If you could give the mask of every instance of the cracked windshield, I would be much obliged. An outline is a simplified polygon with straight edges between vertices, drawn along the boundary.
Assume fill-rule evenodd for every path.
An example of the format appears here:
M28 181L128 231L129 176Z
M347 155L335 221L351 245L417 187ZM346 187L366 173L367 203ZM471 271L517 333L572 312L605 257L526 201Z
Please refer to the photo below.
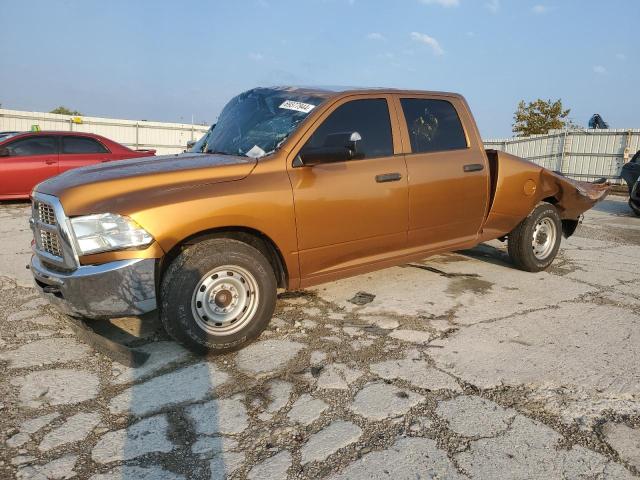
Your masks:
M275 152L288 137L316 106L320 105L324 98L316 94L306 94L303 90L282 88L256 88L243 93L233 98L223 109L215 126L195 144L191 151L196 152L246 156L258 158Z

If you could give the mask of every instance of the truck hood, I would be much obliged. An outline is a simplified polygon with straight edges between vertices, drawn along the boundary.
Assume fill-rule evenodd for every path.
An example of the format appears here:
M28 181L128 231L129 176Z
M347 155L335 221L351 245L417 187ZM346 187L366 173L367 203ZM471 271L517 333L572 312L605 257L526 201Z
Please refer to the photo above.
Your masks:
M257 162L255 158L213 154L188 153L182 154L148 157L109 162L71 170L43 182L35 187L35 191L59 197L68 215L79 215L107 210L113 203L122 204L128 197L153 196L158 193L216 183L240 180L250 174Z

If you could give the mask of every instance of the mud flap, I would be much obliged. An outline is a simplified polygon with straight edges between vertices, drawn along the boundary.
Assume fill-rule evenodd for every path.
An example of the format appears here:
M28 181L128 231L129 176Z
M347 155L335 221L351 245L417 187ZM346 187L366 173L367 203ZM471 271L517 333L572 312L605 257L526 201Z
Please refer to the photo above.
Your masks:
M143 365L148 359L150 355L147 353L134 350L112 340L95 332L82 320L78 318L67 316L69 323L79 340L89 345L96 351L125 366L134 368Z

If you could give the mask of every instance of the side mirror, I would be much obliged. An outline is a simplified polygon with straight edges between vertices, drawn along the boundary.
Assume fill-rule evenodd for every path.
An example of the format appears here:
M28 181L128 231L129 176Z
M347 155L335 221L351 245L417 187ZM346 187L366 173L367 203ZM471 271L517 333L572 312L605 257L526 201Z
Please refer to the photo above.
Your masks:
M357 144L362 138L358 132L341 132L327 135L322 146L310 148L306 147L301 150L294 162L294 166L311 166L323 163L330 163L358 159L364 158L363 154L358 152Z
M190 150L195 145L196 141L197 140L191 140L186 143L186 150Z
M10 156L10 153L7 147L2 146L1 148L0 146L0 157L6 157Z

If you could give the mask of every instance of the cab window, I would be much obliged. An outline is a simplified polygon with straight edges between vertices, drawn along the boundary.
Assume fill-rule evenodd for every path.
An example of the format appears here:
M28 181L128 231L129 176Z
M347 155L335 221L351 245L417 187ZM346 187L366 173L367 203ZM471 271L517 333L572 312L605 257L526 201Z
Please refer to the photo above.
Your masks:
M62 153L67 154L85 154L108 153L108 150L100 143L94 139L88 137L70 136L64 136L62 142Z
M307 141L303 150L330 146L336 141L348 137L356 131L359 135L358 146L359 158L368 158L389 156L393 155L393 145L390 120L388 107L386 99L364 99L360 100L353 100L340 106L328 116Z
M58 143L55 137L40 136L22 139L18 139L6 145L6 148L10 156L26 156L45 155L58 154Z
M412 153L423 153L462 149L468 146L464 130L456 110L450 102L443 100L401 98L401 103L409 134Z

